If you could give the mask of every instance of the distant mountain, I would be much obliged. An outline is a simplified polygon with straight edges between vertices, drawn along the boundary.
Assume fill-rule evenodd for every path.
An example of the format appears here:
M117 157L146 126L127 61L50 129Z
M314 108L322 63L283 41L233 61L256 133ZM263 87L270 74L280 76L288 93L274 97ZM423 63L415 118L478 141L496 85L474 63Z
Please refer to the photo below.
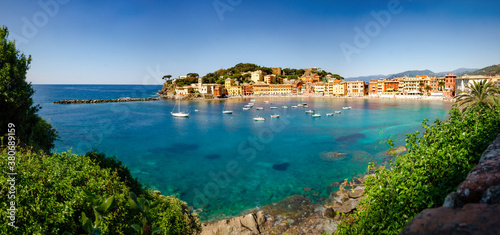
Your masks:
M500 64L495 64L497 65L494 65L483 68L471 73L468 74L473 75L500 75Z
M471 73L476 71L479 69L467 68L460 68L452 71L442 72L436 73L437 76L444 76L448 73L454 74L458 76L460 76L464 74Z
M348 81L365 81L369 82L372 79L378 79L387 77L387 75L370 75L368 76L351 77L343 79L345 80Z
M372 79L376 79L383 78L392 79L398 77L402 77L407 76L411 77L427 75L428 76L443 76L448 73L455 74L459 76L466 74L475 74L474 72L480 70L469 68L460 68L456 70L436 73L428 69L424 70L411 70L394 74L384 75L371 75L367 76L351 77L345 78L346 81L351 81L356 80L365 81L369 82ZM496 67L487 70L488 72L493 71L497 71L497 74L500 74L500 65L496 65L484 68L485 69L492 67Z
M430 76L435 76L435 73L430 70L411 70L407 71L395 74L392 74L387 77L388 79L392 79L398 77L402 77L406 76L411 77L427 75Z

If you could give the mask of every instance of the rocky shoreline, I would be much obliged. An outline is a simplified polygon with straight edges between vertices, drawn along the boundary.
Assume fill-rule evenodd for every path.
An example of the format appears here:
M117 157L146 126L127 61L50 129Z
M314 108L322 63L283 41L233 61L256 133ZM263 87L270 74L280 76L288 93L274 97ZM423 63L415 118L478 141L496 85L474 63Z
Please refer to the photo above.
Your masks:
M339 186L338 190L332 192L329 197L325 200L324 204L314 203L303 195L294 195L277 202L264 206L258 210L253 211L245 215L208 223L202 223L202 235L215 235L244 234L248 235L265 234L321 234L324 232L330 234L337 230L337 225L344 220L355 211L359 202L363 198L364 190L363 183L369 175L359 178L353 178L352 182L342 181L335 182L330 185L334 187ZM305 194L312 188L304 188Z

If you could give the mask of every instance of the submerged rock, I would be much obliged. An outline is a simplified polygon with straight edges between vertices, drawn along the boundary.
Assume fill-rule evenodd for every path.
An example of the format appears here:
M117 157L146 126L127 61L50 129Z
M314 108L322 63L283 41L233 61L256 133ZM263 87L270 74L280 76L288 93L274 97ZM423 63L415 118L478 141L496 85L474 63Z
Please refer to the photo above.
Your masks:
M341 160L345 159L348 155L347 153L331 152L325 152L327 151L320 153L320 158L326 161L332 161Z
M289 163L283 163L281 164L275 164L271 167L275 170L282 171L286 171L287 169L290 165Z
M357 133L355 134L343 136L339 136L341 137L336 138L337 141L342 142L354 143L358 141L359 139L366 138L366 135L365 135L361 133Z
M370 160L373 156L369 153L365 151L359 150L353 152L353 160L359 161L362 160Z

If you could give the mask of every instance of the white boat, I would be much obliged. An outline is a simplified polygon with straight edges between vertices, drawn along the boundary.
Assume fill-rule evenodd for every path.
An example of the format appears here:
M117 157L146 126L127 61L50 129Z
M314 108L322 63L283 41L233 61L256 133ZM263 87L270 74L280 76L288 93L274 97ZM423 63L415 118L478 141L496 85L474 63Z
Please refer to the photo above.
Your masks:
M308 107L307 103L306 105L303 105L303 107Z
M297 108L299 106L290 106L293 108Z
M272 119L273 118L279 118L279 115L277 114L273 114L275 115L270 115Z
M265 118L261 117L256 117L255 116L254 121L265 121Z
M315 113L315 111L313 110L310 110L306 111L306 113Z
M342 107L342 109L347 110L347 109L351 109L353 107L349 106L345 106L347 107Z
M243 110L249 110L251 108L247 107L243 107Z
M189 117L189 113L185 113L180 111L180 99L178 99L178 112L173 112L173 111L172 109L171 115L175 117ZM174 107L173 109L175 109L175 104Z
M225 108L227 103L225 101L222 113L225 114L231 114L234 112L231 110L226 110Z
M326 116L333 116L335 114L333 113L327 113Z
M277 109L277 107L276 107L272 106L274 107L270 107L270 109Z
M304 105L302 104L298 104L297 107L302 107Z
M336 114L340 114L342 112L340 111L335 111Z
M256 107L256 110L263 110L265 108L261 107Z
M288 109L288 106L282 106L283 109Z
M264 103L269 103L269 101L264 101Z
M252 106L256 104L253 103L248 103L248 105Z
M313 114L312 117L314 118L321 117L321 114Z
M249 101L254 102L255 102L255 99L252 99Z
M196 109L193 111L198 112L198 110Z

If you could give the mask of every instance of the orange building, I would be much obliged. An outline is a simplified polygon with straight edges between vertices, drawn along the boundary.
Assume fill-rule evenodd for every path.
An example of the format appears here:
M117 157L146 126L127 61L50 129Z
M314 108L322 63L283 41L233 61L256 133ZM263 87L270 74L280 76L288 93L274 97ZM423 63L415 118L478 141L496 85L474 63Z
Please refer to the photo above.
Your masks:
M448 97L454 97L455 95L455 79L458 77L455 75L450 73L447 73L446 77L445 75L445 87L443 92L443 96Z
M247 95L252 95L254 94L253 90L253 86L252 85L248 85L246 84L242 86L242 95L249 96Z
M399 81L395 80L387 80L385 81L384 82L384 92L387 93L396 94L398 93L399 85Z
M369 95L377 95L377 90L378 80L376 79L371 79L369 83L369 88L368 88L369 90L368 91Z

